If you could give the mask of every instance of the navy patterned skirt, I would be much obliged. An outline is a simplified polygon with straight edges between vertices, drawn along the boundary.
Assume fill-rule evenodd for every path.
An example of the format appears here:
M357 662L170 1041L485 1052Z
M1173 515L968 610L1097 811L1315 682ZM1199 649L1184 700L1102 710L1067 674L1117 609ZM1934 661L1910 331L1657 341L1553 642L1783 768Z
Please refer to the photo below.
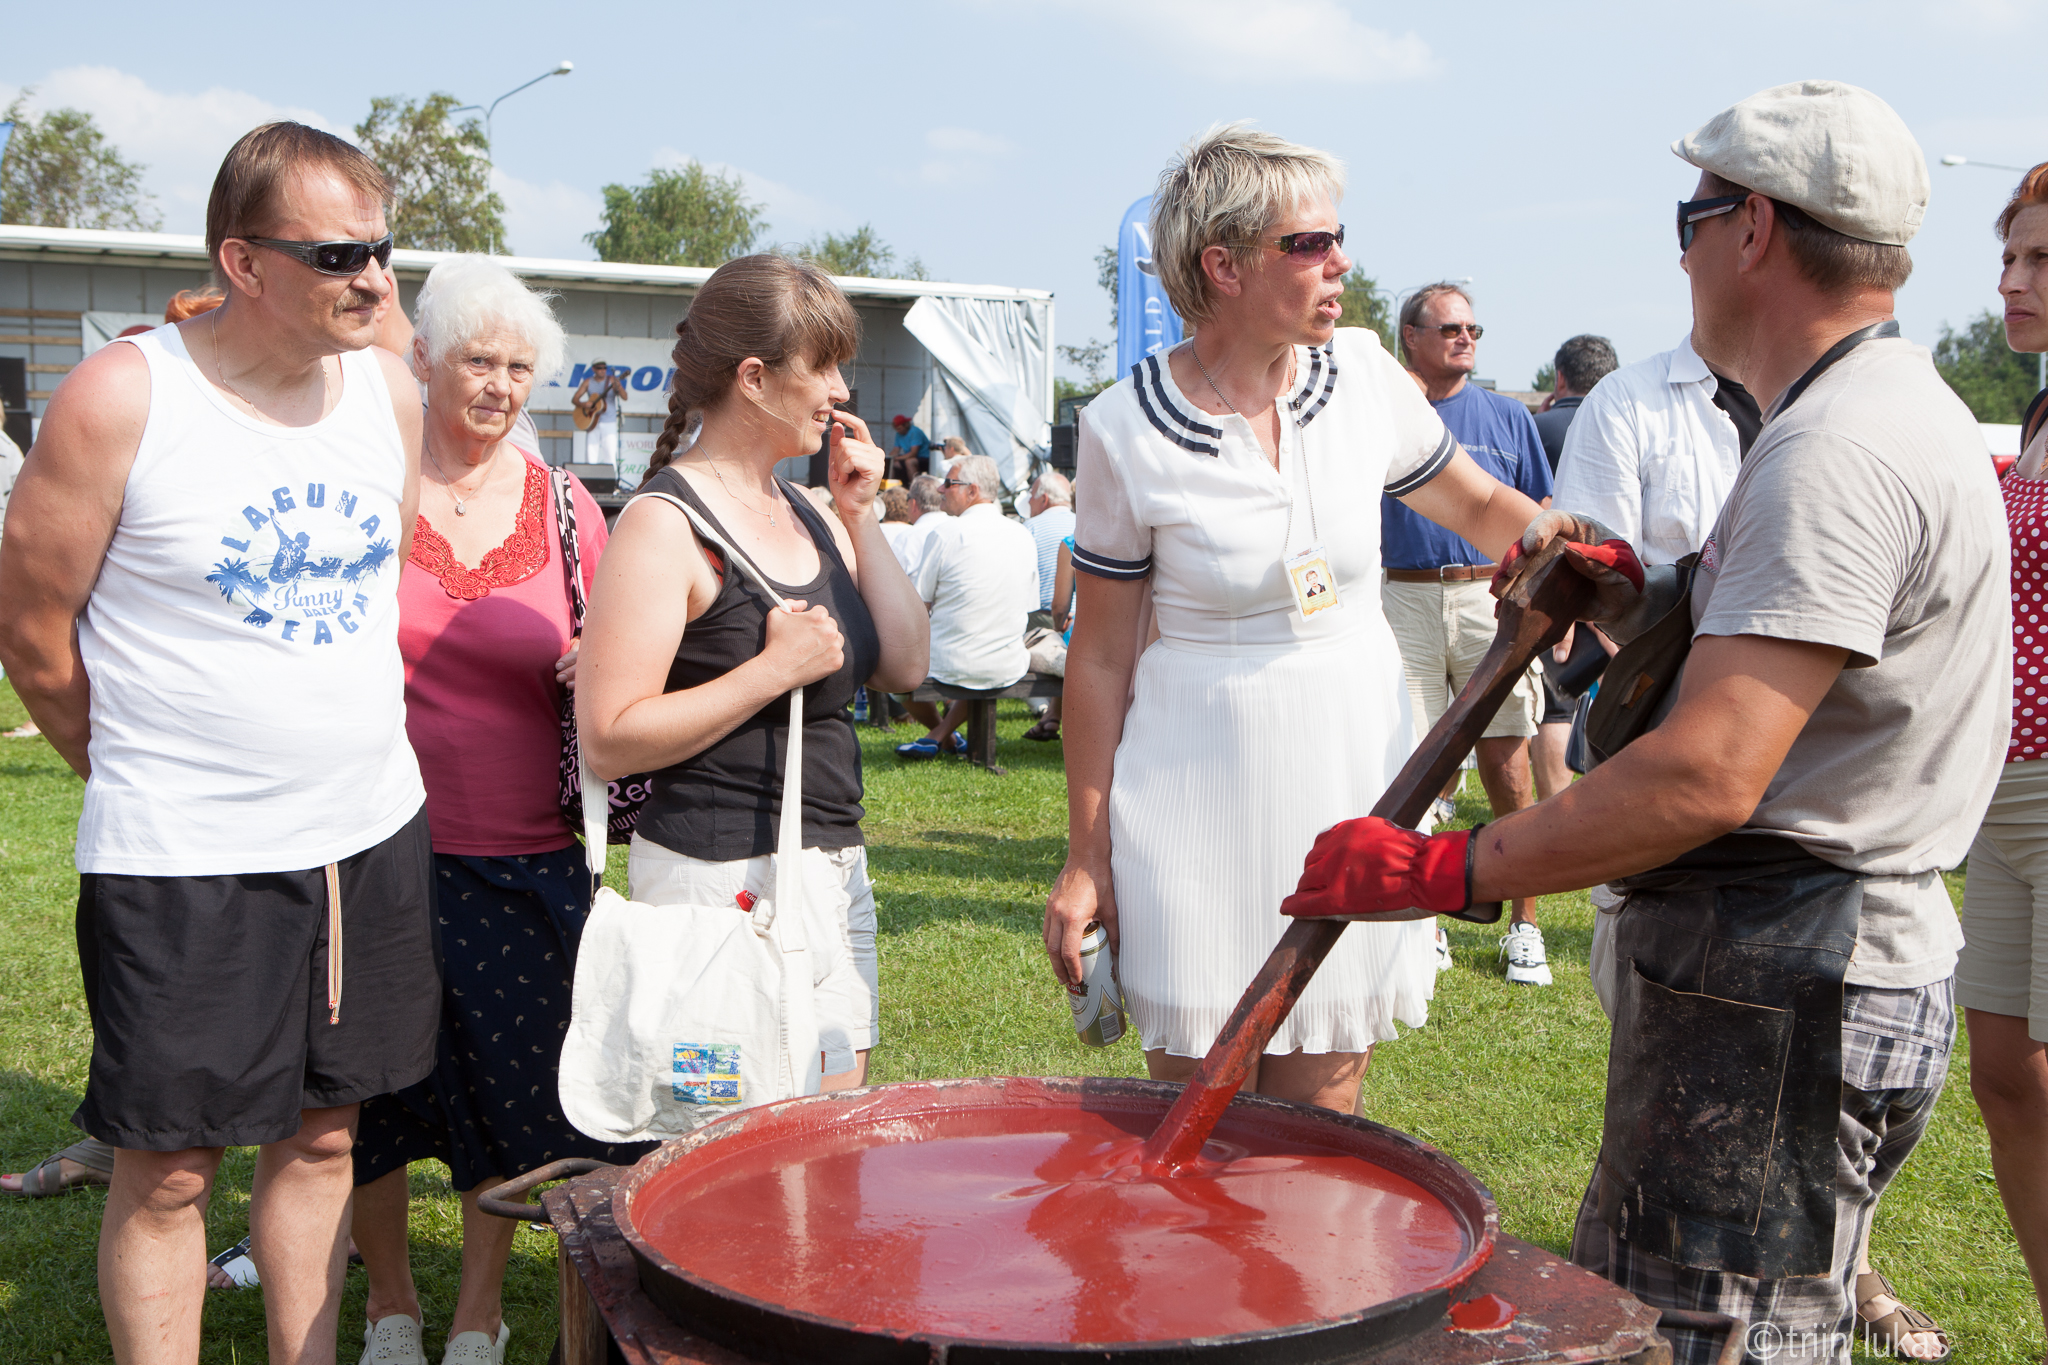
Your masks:
M353 1159L355 1184L367 1184L418 1159L433 1158L447 1163L455 1190L466 1191L489 1178L506 1179L560 1158L578 1156L631 1165L657 1144L607 1144L581 1134L561 1116L557 1080L560 1051L569 1023L574 953L587 914L592 889L582 847L576 843L552 853L498 858L435 853L434 864L443 966L443 995L435 1069L425 1081L363 1102Z

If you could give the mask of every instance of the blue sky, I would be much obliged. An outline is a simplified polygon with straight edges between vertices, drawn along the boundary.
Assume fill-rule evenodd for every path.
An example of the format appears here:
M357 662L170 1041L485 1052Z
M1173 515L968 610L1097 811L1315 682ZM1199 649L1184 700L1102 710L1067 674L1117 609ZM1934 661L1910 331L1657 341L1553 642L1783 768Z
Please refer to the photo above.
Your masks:
M745 175L780 242L867 223L939 278L1054 289L1060 341L1110 337L1092 258L1180 142L1215 121L1239 118L1336 153L1349 166L1348 247L1389 289L1469 275L1486 334L1479 373L1522 388L1565 336L1588 330L1612 337L1625 362L1673 345L1690 323L1670 219L1695 178L1667 146L1724 106L1770 84L1818 76L1872 88L1901 112L1933 163L1945 152L2023 166L2048 157L2048 107L2034 73L2048 32L2048 0L1948 0L1948 4L1734 0L1704 5L1480 3L1422 7L1315 0L967 0L875 6L768 4L183 10L106 0L89 8L15 6L0 59L0 99L33 86L37 104L87 108L130 156L146 163L169 230L198 232L213 168L232 139L262 119L290 115L346 132L376 95L447 91L481 103L569 57L577 69L507 100L494 126L511 246L523 254L588 258L601 187L690 155ZM1994 302L1998 246L1988 227L2015 176L1934 164L1934 196L1899 310L1907 335L1926 344ZM389 14L385 33L347 30Z

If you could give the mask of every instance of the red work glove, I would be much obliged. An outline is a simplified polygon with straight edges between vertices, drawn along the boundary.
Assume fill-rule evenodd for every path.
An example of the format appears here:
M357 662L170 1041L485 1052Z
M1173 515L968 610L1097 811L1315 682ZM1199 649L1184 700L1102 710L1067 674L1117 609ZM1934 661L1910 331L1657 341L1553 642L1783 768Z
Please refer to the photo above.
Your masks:
M1557 536L1566 539L1565 556L1576 570L1596 584L1596 604L1583 619L1596 622L1614 620L1630 610L1641 596L1645 581L1644 568L1628 543L1591 518L1552 509L1542 512L1525 531L1520 540L1510 545L1492 581L1491 590L1495 597L1504 597L1524 570L1526 557Z
M1281 913L1290 917L1354 919L1413 909L1431 914L1459 912L1470 904L1469 846L1472 830L1430 835L1399 827L1380 817L1370 816L1342 822L1320 833L1310 851L1295 893L1282 902Z

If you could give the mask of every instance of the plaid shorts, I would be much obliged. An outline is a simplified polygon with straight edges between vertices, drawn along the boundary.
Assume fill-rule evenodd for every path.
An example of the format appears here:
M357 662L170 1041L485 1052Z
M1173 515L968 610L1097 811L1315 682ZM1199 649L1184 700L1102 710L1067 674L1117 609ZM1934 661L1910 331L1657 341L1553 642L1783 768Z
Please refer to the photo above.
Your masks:
M1955 1027L1953 978L1909 990L1845 985L1842 1035L1843 1075L1836 1188L1837 1215L1832 1271L1826 1276L1762 1279L1689 1267L1633 1249L1599 1218L1591 1184L1578 1214L1571 1251L1572 1262L1602 1275L1651 1306L1724 1314L1749 1323L1744 1361L1761 1365L1805 1365L1816 1360L1848 1365L1852 1334L1857 1328L1854 1285L1858 1249L1882 1192L1924 1132L1946 1078ZM1721 1333L1666 1327L1675 1365L1713 1365L1721 1346Z

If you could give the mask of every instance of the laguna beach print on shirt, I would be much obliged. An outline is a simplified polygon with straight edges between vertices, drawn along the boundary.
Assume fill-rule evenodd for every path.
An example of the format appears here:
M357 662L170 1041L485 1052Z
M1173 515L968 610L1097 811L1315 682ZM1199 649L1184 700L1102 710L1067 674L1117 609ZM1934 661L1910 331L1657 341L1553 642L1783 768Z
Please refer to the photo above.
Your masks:
M229 608L243 613L242 624L292 643L313 646L335 643L337 633L352 634L361 628L373 604L368 588L397 550L377 513L363 515L359 497L351 491L316 481L271 489L262 500L245 505L220 543L227 553L203 574Z

